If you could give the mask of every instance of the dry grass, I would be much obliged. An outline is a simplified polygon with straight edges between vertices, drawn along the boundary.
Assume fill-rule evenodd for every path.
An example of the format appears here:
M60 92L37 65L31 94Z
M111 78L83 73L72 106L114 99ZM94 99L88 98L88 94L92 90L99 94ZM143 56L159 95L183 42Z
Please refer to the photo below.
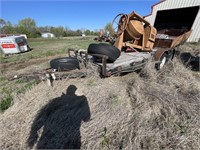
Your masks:
M186 43L178 47L178 50L180 50L180 52L189 52L194 56L200 56L200 43L199 42L197 43Z
M1 149L15 149L38 148L59 148L104 149L200 149L200 117L199 113L200 103L200 83L199 75L194 75L190 70L186 68L176 59L162 70L158 72L153 69L153 64L149 63L143 71L139 74L133 73L120 77L113 77L102 79L92 75L92 72L88 72L90 76L82 79L67 79L60 81L55 81L53 87L49 87L43 82L39 84L23 95L17 95L14 99L14 105L0 115L0 127L1 131L0 138L0 145ZM62 95L71 84L77 87L75 95ZM81 147L79 144L81 139Z
M178 60L173 60L175 61L158 73L153 71L152 70L151 66L147 66L146 71L140 75L144 78L131 79L129 83L127 89L129 94L131 98L131 105L134 113L132 114L129 132L132 132L131 136L126 137L132 140L132 144L128 144L128 148L141 149L200 149L200 143L199 139L200 133L199 127L200 121L199 113L200 101L199 93L200 91L199 80L194 77L191 72L182 66Z

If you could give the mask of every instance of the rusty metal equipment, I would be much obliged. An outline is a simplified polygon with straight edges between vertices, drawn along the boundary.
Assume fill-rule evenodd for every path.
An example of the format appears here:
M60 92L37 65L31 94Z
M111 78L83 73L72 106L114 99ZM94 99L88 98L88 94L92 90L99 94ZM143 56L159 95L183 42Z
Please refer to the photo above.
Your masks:
M88 49L90 53L88 54L96 57L101 58L102 62L93 62L100 66L100 73L104 76L109 76L113 74L120 74L124 72L132 72L143 68L148 59L154 58L156 69L160 70L168 61L173 59L175 52L176 47L185 42L189 37L191 33L191 30L184 31L181 29L165 29L162 33L160 30L158 35L157 33L157 29L151 25L148 21L138 14L133 12L129 14L120 14L115 17L112 24L116 23L117 27L113 29L117 29L115 39L116 39L114 43L112 48L109 46L106 47L102 45L91 45ZM113 62L112 56L117 56ZM118 55L117 51L120 51L120 54ZM107 62L111 60L111 63ZM93 47L94 49L90 48Z
M97 41L102 42L102 41L106 42L110 42L111 43L113 39L112 38L110 35L110 34L105 33L105 32L102 28L99 32L99 33L98 37L95 37L94 40Z
M122 17L119 20L118 25L118 29L116 35L116 41L114 44L117 48L121 50L123 47L127 47L143 51L151 51L153 47L155 40L157 32L157 31L154 27L150 25L150 23L143 18L143 17L138 14L134 12L130 13L132 14L120 14L116 16L113 22L114 23L118 17Z

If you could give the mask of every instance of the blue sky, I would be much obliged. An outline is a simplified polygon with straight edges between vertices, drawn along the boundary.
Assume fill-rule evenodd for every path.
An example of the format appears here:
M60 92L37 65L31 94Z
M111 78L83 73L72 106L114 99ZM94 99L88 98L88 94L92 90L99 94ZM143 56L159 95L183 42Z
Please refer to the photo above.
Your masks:
M107 23L112 21L115 16L120 13L131 13L133 10L143 16L148 15L151 11L151 6L160 0L92 0L57 0L59 1L53 0L20 0L22 1L16 0L0 0L0 18L2 18L6 21L10 21L13 24L17 24L19 20L29 17L36 21L37 26L61 26L68 27L73 30L79 29L83 28L93 30L103 28Z

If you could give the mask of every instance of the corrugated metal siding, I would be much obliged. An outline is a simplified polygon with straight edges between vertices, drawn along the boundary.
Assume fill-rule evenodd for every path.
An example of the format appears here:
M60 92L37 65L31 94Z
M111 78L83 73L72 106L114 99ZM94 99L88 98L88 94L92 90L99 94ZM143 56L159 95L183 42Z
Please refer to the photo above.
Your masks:
M199 28L200 24L200 9L197 15L193 25L192 28L193 31L191 35L187 41L190 42L196 42L200 41L200 26Z
M167 0L159 4L154 6L152 12L152 14L151 15L146 17L145 19L149 21L153 26L155 21L155 20L157 12L157 11L162 10L172 9L181 8L187 7L200 6L200 0ZM199 28L200 22L200 9L193 24L192 29L193 31L189 39L188 38L188 42L198 42L196 41L200 40L200 26Z

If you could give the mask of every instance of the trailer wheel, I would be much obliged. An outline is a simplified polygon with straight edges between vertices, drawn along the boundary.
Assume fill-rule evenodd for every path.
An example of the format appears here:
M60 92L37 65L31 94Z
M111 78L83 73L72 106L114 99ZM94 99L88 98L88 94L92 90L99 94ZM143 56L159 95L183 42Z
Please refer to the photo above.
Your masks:
M58 71L67 71L71 70L80 69L79 65L79 61L75 58L68 57L65 57L61 58L57 58L50 61L50 66L52 69L56 69Z
M112 63L113 62L120 56L120 50L114 46L112 45L101 43L99 44L90 44L88 48L88 54L100 54L108 56L108 62Z
M167 61L172 61L174 57L175 53L175 50L174 50L170 52L167 57Z
M165 52L161 57L159 62L158 63L157 62L155 66L157 70L159 70L163 68L167 61L167 55Z

